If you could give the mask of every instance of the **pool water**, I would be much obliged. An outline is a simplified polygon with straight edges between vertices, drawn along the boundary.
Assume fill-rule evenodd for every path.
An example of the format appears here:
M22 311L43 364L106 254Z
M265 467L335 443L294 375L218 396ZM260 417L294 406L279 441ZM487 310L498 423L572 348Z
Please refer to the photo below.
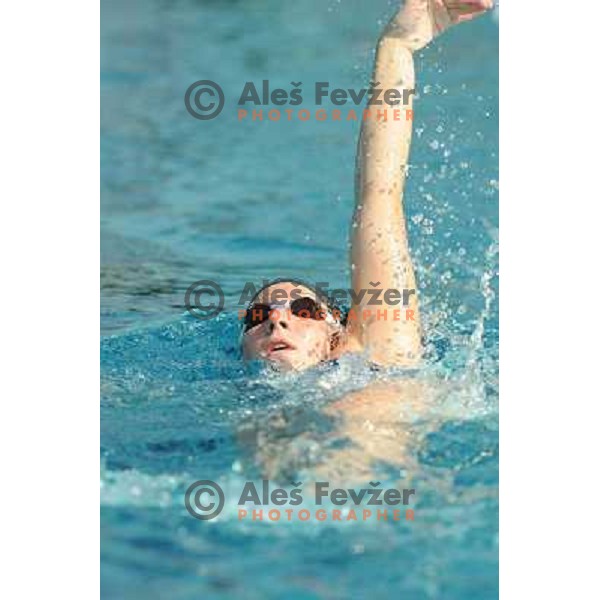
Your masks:
M239 356L235 299L246 282L288 276L329 283L331 288L349 286L348 231L353 204L353 171L358 122L238 122L231 105L246 81L263 81L288 89L291 81L330 81L333 87L359 89L368 83L377 33L394 8L386 0L220 1L102 0L101 524L102 596L108 598L361 598L366 596L459 599L498 597L498 558L498 26L494 14L454 30L417 56L418 99L415 106L415 130L405 204L428 344L428 360L418 379L438 393L433 407L425 412L391 407L391 414L410 440L405 450L372 465L372 474L387 487L415 487L415 522L248 523L238 521L230 497L218 520L193 520L184 507L185 488L200 478L219 482L227 491L261 475L264 455L280 458L273 472L284 488L295 475L305 481L326 469L342 482L356 484L361 477L337 468L334 449L352 443L326 411L332 402L375 383L403 381L402 373L373 373L357 357L280 382L244 367ZM185 111L183 97L188 85L201 78L219 82L230 102L216 120L200 122ZM226 295L225 311L216 319L199 321L184 310L184 293L198 279L218 280Z

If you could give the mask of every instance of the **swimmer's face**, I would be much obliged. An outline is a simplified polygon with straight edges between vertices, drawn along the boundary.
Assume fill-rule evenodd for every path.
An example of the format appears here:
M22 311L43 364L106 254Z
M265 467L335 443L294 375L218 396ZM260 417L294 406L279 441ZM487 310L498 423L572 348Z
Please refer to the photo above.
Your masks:
M311 289L289 282L281 282L264 289L253 301L252 306L267 305L273 309L264 313L269 317L259 324L249 328L244 334L242 343L243 355L246 360L262 360L281 370L303 370L330 358L330 326L323 318L315 319L308 317L308 311L303 311L303 316L294 315L287 302L299 298L310 298L320 306L324 306Z

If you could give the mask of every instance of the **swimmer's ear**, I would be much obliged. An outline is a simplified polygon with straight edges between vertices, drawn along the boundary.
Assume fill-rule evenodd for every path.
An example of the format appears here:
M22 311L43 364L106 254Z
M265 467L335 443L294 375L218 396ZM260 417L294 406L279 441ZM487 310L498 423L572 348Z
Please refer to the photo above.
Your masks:
M332 333L330 337L330 350L331 352L337 349L339 346L342 340L342 328L339 328Z

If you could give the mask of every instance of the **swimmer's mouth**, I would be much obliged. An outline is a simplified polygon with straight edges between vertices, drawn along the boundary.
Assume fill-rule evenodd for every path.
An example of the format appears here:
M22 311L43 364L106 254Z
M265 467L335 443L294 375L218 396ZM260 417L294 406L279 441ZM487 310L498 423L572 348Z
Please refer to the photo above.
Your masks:
M283 352L287 350L294 350L295 348L294 346L282 340L276 340L269 343L267 347L267 356L270 357L279 353Z

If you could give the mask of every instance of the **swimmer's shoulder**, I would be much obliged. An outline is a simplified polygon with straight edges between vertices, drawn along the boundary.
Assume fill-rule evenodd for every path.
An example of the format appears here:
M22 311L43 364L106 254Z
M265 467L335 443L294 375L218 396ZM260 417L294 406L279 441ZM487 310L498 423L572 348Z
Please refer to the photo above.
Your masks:
M422 360L420 356L408 356L401 353L395 355L392 353L379 353L367 352L367 348L360 343L355 335L349 335L344 344L331 356L335 360L345 355L350 356L361 356L369 355L367 359L371 370L376 371L382 370L388 368L401 368L409 372L418 372Z

